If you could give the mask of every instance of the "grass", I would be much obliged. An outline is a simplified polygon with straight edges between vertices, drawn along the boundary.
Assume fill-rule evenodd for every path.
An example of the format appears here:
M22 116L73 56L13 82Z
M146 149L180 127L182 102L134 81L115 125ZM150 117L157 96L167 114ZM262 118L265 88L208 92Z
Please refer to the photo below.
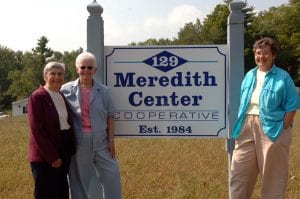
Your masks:
M120 166L121 171L122 191L123 199L192 199L197 198L210 199L228 198L228 165L227 154L225 150L225 141L222 139L181 139L177 138L169 139L148 139L120 138L116 140L117 156ZM33 182L29 165L27 161L27 153L28 133L27 118L23 116L21 117L12 117L0 119L0 199L14 199L18 198L26 199L32 198L33 188ZM293 131L293 139L290 154L290 165L289 172L290 178L286 194L286 198L293 199L300 198L300 133L300 114L298 113L295 119L295 123ZM259 184L258 182L252 198L260 198L259 189Z

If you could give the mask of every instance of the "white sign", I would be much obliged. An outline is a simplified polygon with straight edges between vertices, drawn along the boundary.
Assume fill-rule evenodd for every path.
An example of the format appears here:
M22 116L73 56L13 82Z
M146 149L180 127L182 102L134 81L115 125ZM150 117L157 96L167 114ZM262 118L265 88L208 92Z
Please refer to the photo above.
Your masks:
M166 46L144 47L105 47L105 53L104 60L106 68L106 85L110 88L112 97L116 110L114 115L116 131L116 136L129 137L226 137L228 125L227 120L227 45L209 45L207 46Z

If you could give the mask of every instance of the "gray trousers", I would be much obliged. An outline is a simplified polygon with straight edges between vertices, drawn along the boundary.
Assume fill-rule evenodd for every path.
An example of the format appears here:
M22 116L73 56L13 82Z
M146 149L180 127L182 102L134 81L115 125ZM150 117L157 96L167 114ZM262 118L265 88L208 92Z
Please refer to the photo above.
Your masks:
M71 199L86 199L91 198L90 196L94 197L95 193L90 193L90 184L94 174L96 174L100 182L96 184L102 185L99 188L101 194L101 190L103 187L104 191L103 195L105 199L121 199L121 189L120 176L118 164L116 160L111 158L110 154L107 149L107 139L101 140L97 139L97 137L87 133L83 133L78 145L76 154L72 157L70 169L69 176L71 195ZM98 198L104 198L100 194Z

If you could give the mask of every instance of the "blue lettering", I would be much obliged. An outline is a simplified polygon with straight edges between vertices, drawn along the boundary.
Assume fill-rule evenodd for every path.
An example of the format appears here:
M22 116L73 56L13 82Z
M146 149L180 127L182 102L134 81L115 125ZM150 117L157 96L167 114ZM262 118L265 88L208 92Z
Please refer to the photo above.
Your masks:
M129 103L133 106L140 106L142 104L142 100L139 100L138 103L135 103L134 99L135 95L139 95L137 96L142 97L142 92L132 92L129 96Z
M170 77L164 76L159 77L155 76L150 76L146 77L142 76L135 77L136 73L132 73L134 72L124 74L122 73L114 73L116 80L114 87L137 87L135 86L142 87L154 87L158 86L165 87L169 86L178 87L202 86L217 86L216 79L215 75L210 75L209 72L205 71L203 73L203 77L197 72L196 71L193 75L189 72L185 72L187 73L183 76L182 72L176 72L175 76Z
M126 77L124 79L123 73L114 73L114 74L116 77L116 85L115 83L114 87L135 87L135 85L133 83L133 75L134 77L135 73L126 73Z
M189 96L185 95L180 97L176 95L176 92L173 92L168 96L163 95L159 96L143 96L143 92L132 92L129 96L128 100L129 100L130 105L135 106L141 106L142 104L146 106L173 106L177 106L181 105L184 106L199 106L202 99L202 95L194 96Z
M209 75L209 72L203 72L204 76L204 82L203 86L217 86L215 76ZM209 80L211 80L210 82L209 84Z

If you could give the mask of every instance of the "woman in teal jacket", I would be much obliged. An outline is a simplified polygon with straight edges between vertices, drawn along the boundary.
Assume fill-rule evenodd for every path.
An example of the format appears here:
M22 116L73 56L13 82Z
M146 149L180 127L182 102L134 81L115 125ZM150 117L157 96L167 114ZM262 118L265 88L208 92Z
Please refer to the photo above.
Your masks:
M232 199L237 199L250 198L255 186L257 175L261 174L261 197L270 199L283 198L287 182L288 176L289 147L291 140L291 127L296 110L300 107L299 98L296 88L289 74L285 71L274 65L274 60L277 54L278 50L274 40L270 38L263 38L254 43L253 50L257 67L251 70L245 75L241 88L240 104L238 116L236 123L233 129L232 136L235 140L235 147L232 158L230 180L230 193Z

